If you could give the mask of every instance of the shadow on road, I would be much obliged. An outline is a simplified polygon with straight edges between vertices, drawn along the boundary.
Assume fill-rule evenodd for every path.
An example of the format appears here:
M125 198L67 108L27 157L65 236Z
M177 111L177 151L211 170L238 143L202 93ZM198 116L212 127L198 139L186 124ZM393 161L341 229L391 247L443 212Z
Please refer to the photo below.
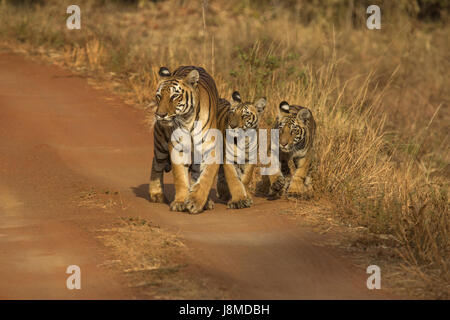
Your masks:
M146 184L142 184L138 186L129 188L132 190L136 197L145 199L148 201L150 201L148 190L149 190L149 185L148 183ZM169 202L173 201L175 194L175 188L173 184L164 184L164 192ZM219 199L216 194L216 190L212 189L210 192L209 197L216 203L220 203L225 204L225 202Z

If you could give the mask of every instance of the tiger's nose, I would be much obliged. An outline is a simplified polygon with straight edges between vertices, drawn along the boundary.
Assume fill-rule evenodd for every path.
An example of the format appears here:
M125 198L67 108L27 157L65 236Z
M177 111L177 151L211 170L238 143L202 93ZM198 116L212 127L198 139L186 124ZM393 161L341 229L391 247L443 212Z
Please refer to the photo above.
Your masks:
M289 143L286 141L280 141L280 145L283 147L284 147Z
M167 112L165 113L158 113L157 111L156 115L161 118L165 118L166 117L168 113Z

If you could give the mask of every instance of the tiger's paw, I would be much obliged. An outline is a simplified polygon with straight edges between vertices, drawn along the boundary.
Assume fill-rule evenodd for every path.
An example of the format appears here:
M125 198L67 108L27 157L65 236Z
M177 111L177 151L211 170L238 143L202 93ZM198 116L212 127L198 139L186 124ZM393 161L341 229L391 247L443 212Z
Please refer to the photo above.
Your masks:
M268 195L268 200L273 200L280 199L283 195L283 190L281 190L275 191L271 189Z
M194 197L190 194L184 203L187 210L190 214L197 214L201 213L206 205L202 205L200 201L199 201Z
M255 194L258 195L265 196L269 194L270 188L270 184L263 181L259 181L256 186L255 190Z
M151 193L149 194L150 198L150 202L159 203L168 203L168 202L164 194L162 193L160 193L152 194Z
M275 189L271 187L269 192L268 197L269 200L273 200L280 199L283 195L285 192L285 188L277 189Z
M287 191L287 196L288 198L307 199L311 198L312 194L312 186L310 185L306 185L302 182L303 183L291 184L289 187Z
M214 202L210 199L208 197L208 199L203 209L206 210L213 210L214 208Z
M281 198L286 188L286 184L288 184L288 178L287 180L284 176L280 176L271 184L270 189L268 196L269 200L273 200Z
M170 209L171 211L175 211L182 212L186 210L186 207L185 202L179 201L174 201L170 203Z
M228 202L227 207L231 209L239 209L246 208L250 207L253 203L252 199L250 197L246 197L246 198L235 201L231 200Z

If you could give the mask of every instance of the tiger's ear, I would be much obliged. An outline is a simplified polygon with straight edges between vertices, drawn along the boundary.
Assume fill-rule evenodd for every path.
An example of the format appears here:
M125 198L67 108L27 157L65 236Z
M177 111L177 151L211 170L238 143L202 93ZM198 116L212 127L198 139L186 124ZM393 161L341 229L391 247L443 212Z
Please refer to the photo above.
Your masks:
M262 113L264 110L267 104L267 101L265 97L264 97L260 99L255 103L255 107L257 108L258 113Z
M184 80L190 85L195 88L197 86L199 79L200 76L198 71L194 69L195 70L190 71L187 75Z
M304 122L304 123L311 117L311 113L309 109L305 108L303 108L298 112L297 116L297 120L298 119Z
M285 116L285 115L289 114L290 110L290 106L289 106L288 102L284 101L282 101L279 106L279 112L281 116Z
M171 73L167 67L161 67L158 73L160 77L167 77L171 76Z
M242 102L240 94L238 91L234 91L232 94L232 99L234 102L238 102L238 103Z

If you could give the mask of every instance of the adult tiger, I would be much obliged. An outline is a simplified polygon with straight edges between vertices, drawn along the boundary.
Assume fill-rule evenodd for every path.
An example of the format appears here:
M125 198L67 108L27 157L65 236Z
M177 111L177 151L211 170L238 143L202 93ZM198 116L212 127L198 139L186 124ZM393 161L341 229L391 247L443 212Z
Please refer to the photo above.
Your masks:
M217 192L220 199L228 202L227 206L234 209L249 207L252 203L252 199L248 194L247 187L253 175L255 164L251 163L249 153L253 153L256 164L257 156L257 131L259 127L259 117L264 110L267 102L264 97L255 102L242 102L239 92L235 91L232 95L232 101L231 105L226 99L220 99L219 103L218 126L224 136L224 159L227 154L234 155L233 162L237 162L237 149L241 152L245 153L245 163L240 164L236 163L232 164L227 164L225 158L224 164L220 166L217 183ZM246 140L241 144L225 140L227 129L241 129L244 134L250 129L254 130L253 140L243 137Z
M279 104L279 114L273 128L279 130L279 152L280 168L276 174L269 176L262 176L262 181L257 185L258 192L267 194L272 198L276 198L286 192L288 196L309 196L312 186L312 180L310 174L311 165L313 154L312 149L315 135L316 125L315 121L311 112L308 108L296 105L289 105L285 100ZM291 159L295 167L293 174L289 165Z
M172 73L165 67L160 67L159 74L161 80L158 85L156 93L156 99L157 109L155 115L156 121L154 127L154 155L149 188L150 202L167 202L163 188L163 172L173 170L173 174L176 194L174 199L170 204L170 211L187 211L191 213L200 213L205 207L210 209L212 203L208 201L208 196L218 170L219 164L215 162L206 164L204 160L200 164L181 163L174 161L172 152L174 145L172 134L178 129L188 134L190 141L195 134L199 134L201 138L201 152L203 160L215 149L215 140L209 139L209 129L217 129L217 117L218 93L214 80L203 68L191 66L181 66ZM190 187L189 174L189 168L194 182ZM201 128L197 127L200 122Z

